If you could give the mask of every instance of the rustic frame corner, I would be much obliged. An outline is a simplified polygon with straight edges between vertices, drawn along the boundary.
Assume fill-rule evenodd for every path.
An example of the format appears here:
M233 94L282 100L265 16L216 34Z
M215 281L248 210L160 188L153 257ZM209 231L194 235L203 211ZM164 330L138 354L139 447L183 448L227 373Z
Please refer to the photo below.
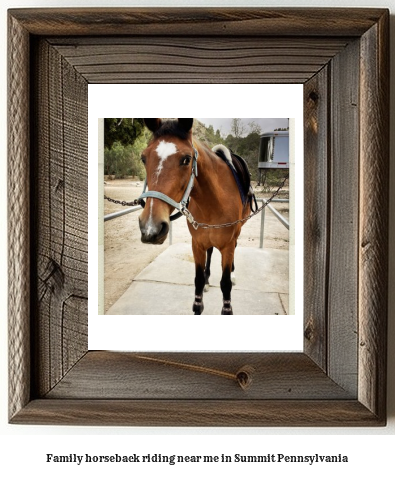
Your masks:
M9 159L9 423L38 424L162 426L383 426L386 422L386 362L389 130L389 10L381 9L18 9L9 11ZM157 82L304 83L305 179L305 345L303 353L191 353L143 354L87 350L87 210L79 206L86 198L87 170L87 87L89 83L151 82L153 72Z

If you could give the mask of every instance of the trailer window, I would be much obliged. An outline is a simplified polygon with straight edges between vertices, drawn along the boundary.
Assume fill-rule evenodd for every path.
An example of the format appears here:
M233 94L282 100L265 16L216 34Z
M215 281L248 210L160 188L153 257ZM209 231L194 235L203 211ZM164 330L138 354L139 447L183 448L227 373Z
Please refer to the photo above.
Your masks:
M261 139L260 157L259 160L261 162L272 162L273 160L274 148L274 138L272 137L265 137Z
M276 162L289 162L289 137L287 136L278 136L276 139L274 153L274 157L271 158Z

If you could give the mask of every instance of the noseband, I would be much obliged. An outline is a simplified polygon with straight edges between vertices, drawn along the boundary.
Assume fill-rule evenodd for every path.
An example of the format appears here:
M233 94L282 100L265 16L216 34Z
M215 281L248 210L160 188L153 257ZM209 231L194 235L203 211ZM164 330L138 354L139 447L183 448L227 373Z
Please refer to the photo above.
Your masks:
M179 211L171 216L170 217L170 222L184 215L184 211L188 204L191 192L193 188L194 184L194 178L198 176L197 166L198 152L196 148L192 145L194 152L194 156L192 164L192 170L190 178L187 186L182 198L179 204L168 196L160 192L156 191L146 191L147 187L147 179L145 179L144 185L143 192L137 200L144 209L145 206L145 202L143 198L154 198L159 199L167 203Z

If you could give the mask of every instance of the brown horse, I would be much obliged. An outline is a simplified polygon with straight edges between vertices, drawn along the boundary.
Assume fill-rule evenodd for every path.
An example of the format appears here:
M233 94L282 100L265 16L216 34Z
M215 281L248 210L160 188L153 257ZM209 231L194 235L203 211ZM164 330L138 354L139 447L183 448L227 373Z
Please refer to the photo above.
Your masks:
M145 119L145 124L153 134L153 138L142 154L142 160L146 169L146 185L149 191L143 193L140 198L146 198L146 203L139 220L142 243L162 244L168 235L170 217L174 209L185 211L186 204L196 222L214 225L234 222L249 215L251 206L248 200L243 202L237 182L231 169L231 155L229 150L223 146L216 146L217 153L192 137L193 119L179 119L164 122L160 119ZM219 228L196 228L188 221L189 230L192 237L192 247L195 264L195 299L193 305L194 315L200 315L203 311L203 292L210 276L210 264L213 247L217 248L222 256L222 277L220 283L223 296L222 315L232 315L231 292L232 286L231 273L234 269L234 255L237 241L243 223Z

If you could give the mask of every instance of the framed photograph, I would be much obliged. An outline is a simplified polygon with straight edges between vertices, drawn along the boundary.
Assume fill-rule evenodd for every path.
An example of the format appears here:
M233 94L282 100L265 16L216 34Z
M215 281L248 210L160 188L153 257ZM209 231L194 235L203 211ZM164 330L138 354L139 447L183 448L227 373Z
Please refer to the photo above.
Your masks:
M303 351L303 84L250 84L247 95L243 84L104 84L89 85L89 277L89 350L166 351ZM208 192L204 167L209 149L227 145L247 162L256 200L250 219L243 224L235 250L231 300L234 317L221 318L222 294L220 286L222 272L220 251L215 249L212 255L209 285L204 287L202 296L204 307L203 315L192 319L195 294L195 264L191 244L191 231L185 218L169 221L170 230L165 243L158 245L142 243L139 223L143 210L138 206L114 204L113 199L132 201L143 192L145 167L140 157L153 136L140 118L141 114L157 115L157 111L173 111L185 117L192 106L184 97L192 98L193 109L197 117L193 119L192 140L198 150L197 169L191 200L204 206L204 200L193 197L200 184ZM132 132L139 127L139 138L134 145L111 142L122 131ZM270 161L269 166L277 166L274 170L257 170L260 149L283 162ZM169 198L176 197L177 193L166 190L166 180L157 181L156 173L148 188L167 192ZM104 202L104 220L101 212L98 226L97 199L105 195L112 199ZM222 197L217 222L225 223L222 209L230 203L230 196ZM235 182L232 174L224 181L228 166L213 184ZM166 160L160 178L172 167L172 174L183 174L179 167L174 173L174 165ZM271 209L263 209L263 198L269 199L276 193ZM132 174L126 174L126 166L122 161L127 154L132 160L128 165ZM232 125L236 124L246 134L234 136ZM228 238L227 229L219 228L213 233ZM104 242L104 267L97 249ZM254 334L240 334L240 321L245 329L254 330ZM219 167L225 162L212 152L210 158L220 161ZM234 196L236 204L241 204L239 192ZM215 118L219 111L227 117ZM158 101L146 101L155 95ZM211 213L213 198L207 207ZM98 175L97 160L102 164ZM295 195L299 206L295 212ZM144 210L151 211L149 201ZM264 111L266 118L258 118ZM278 190L286 177L284 187Z
M386 360L389 138L389 12L385 9L193 9L84 8L78 9L17 9L9 11L9 101L9 422L19 424L166 426L384 426L386 422ZM88 340L88 86L95 84L243 84L303 84L304 187L303 314L303 352L226 351L214 352L188 351L133 351L89 350ZM240 322L240 335L255 334Z

